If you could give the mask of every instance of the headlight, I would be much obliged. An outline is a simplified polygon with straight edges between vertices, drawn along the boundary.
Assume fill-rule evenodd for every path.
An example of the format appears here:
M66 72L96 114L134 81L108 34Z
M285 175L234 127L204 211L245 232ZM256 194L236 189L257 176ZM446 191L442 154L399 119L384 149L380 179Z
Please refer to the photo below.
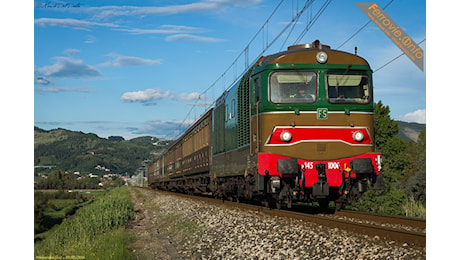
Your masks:
M325 63L326 63L326 62L328 58L328 56L326 52L320 51L322 52L318 52L316 56L317 61L322 64Z
M285 141L286 142L292 141L291 140L292 138L292 134L288 131L283 131L280 135L281 140Z
M364 137L364 135L361 131L357 131L355 132L354 132L352 136L355 141L359 142L363 141Z

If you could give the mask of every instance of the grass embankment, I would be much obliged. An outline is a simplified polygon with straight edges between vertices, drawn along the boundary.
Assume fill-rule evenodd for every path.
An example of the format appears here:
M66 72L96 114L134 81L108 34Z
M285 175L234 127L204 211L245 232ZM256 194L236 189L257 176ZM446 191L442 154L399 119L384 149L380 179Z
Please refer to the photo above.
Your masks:
M126 246L128 238L124 228L133 215L133 206L130 200L130 193L127 188L117 188L98 198L94 202L79 209L75 215L62 222L61 224L48 231L44 240L35 244L34 252L36 259L53 259L56 257L74 257L82 259L130 259L132 256Z
M405 202L403 206L404 212L405 212L405 216L411 217L420 218L426 219L426 207L420 201L416 201L413 197L409 197Z
M46 235L46 231L50 230L53 226L61 223L64 219L68 218L76 212L80 208L90 203L92 203L96 196L102 195L106 193L106 191L78 192L56 191L34 191L34 226L35 242L40 241Z

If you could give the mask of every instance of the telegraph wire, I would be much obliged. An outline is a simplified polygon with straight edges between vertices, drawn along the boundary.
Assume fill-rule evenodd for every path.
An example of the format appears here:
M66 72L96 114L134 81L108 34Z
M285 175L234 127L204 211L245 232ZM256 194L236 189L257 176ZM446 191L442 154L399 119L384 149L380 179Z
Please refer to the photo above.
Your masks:
M299 36L294 43L295 44L299 43L302 38L304 37L307 32L313 25L322 14L327 7L330 3L333 0L330 0L326 1L314 17L310 21L307 25L304 30Z
M339 46L335 49L339 49L360 32L372 21L370 20L359 29L351 36L344 42ZM387 3L383 8L384 11L394 0L389 0L391 1Z
M402 56L405 55L404 52L402 53L398 56L394 58L380 67L373 71L375 73L381 69L388 65ZM417 45L419 45L425 41L426 39L425 37L424 39L417 43Z
M280 51L284 49L284 46L289 38L294 29L297 24L297 22L293 23L294 19L295 21L295 16L293 16L293 18L290 23L291 24L293 24L290 31L286 37L280 48ZM310 3L308 5L308 6L312 5L315 0L309 1ZM304 7L304 8L306 7L308 8L306 4Z

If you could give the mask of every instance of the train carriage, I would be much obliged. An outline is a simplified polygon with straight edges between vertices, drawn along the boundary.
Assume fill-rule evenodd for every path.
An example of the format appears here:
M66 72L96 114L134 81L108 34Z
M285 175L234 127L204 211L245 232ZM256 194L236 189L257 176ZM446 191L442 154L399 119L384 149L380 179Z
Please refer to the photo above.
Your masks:
M211 150L212 109L207 112L198 120L179 138L161 155L153 160L152 165L154 174L149 176L148 182L150 187L161 189L191 193L196 192L208 192L210 166L212 161Z

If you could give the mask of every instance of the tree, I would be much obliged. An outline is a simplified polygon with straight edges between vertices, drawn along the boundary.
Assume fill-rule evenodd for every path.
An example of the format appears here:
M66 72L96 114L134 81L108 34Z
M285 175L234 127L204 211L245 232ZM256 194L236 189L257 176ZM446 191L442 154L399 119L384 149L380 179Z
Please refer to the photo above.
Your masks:
M108 139L110 141L124 141L125 139L121 136L109 136Z
M374 114L374 123L375 143L377 151L381 151L382 147L394 136L398 133L398 123L391 119L390 114L390 110L388 106L384 106L381 100L375 105Z
M374 115L374 126L376 150L382 153L384 166L384 179L386 184L394 185L400 181L407 170L409 164L409 160L406 153L408 147L408 143L402 139L396 136L399 130L397 122L391 119L390 114L390 107L383 105L382 101L379 101L375 106Z
M410 160L407 153L408 146L408 142L398 137L392 137L387 140L385 144L381 147L381 151L384 158L384 165L385 163L384 172L385 170L384 179L387 184L396 185L402 180L405 174L408 170Z
M413 146L411 158L413 158L413 163L410 171L406 174L404 183L406 195L413 198L424 205L426 205L426 132L424 129L419 135L417 142Z
M64 171L59 169L55 170L53 170L48 176L46 179L41 179L37 184L37 189L60 189L58 190L67 189L74 189L78 187L77 185L78 185L77 181L73 175L73 174Z

